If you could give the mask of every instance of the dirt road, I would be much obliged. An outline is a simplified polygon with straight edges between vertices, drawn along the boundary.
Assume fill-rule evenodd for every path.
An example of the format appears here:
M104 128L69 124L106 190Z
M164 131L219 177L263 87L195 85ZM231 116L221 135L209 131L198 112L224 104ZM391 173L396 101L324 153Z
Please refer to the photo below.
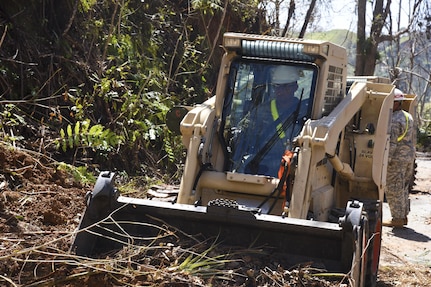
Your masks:
M388 227L383 227L381 257L380 264L383 268L386 266L402 266L408 264L416 264L424 266L426 268L431 268L431 173L431 154L418 153L417 163L418 165L417 169L416 184L413 191L410 195L411 207L411 211L408 217L408 224L406 228L400 229L395 229ZM383 211L383 219L390 219L390 214L388 204L384 202Z

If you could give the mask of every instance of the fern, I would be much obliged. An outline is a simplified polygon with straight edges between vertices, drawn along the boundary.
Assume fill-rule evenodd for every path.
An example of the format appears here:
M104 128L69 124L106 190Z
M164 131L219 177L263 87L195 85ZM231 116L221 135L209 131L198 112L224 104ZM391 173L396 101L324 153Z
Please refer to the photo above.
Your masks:
M79 182L83 184L93 184L97 181L95 177L92 173L87 170L87 167L83 166L79 167L76 167L72 165L64 163L65 162L60 162L57 167L58 171L59 170L65 171L69 173L73 176L74 181Z
M109 151L120 146L123 142L123 137L115 134L115 133L108 129L105 129L101 124L94 125L90 127L90 121L86 120L84 121L79 121L73 126L69 124L66 128L66 132L63 128L60 131L60 139L57 140L57 149L62 149L65 153L68 149L85 148L91 148L95 150Z

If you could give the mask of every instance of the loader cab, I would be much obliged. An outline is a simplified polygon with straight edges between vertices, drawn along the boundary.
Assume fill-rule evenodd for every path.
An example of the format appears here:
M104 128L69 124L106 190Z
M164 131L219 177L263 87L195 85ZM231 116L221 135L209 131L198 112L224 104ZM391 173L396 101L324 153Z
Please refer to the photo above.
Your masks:
M226 171L250 174L256 174L277 177L281 157L286 149L292 149L294 139L300 132L305 121L310 118L318 71L317 65L303 63L262 61L240 58L231 64L225 96L222 115L222 124L223 138L227 153L225 165Z

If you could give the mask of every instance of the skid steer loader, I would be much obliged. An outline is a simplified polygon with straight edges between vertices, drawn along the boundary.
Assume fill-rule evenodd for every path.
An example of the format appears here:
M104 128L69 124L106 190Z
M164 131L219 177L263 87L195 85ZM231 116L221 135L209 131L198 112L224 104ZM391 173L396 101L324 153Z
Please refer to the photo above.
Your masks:
M115 173L107 171L101 173L93 190L86 195L87 206L72 245L77 255L92 256L126 245L140 236L151 234L150 224L169 224L184 232L216 237L222 242L241 246L270 245L277 254L285 254L292 263L313 262L329 271L348 273L355 286L376 286L381 240L382 203L384 196L394 86L386 78L364 77L347 80L347 55L345 49L329 42L234 33L225 33L223 40L224 55L221 63L215 96L193 107L179 107L168 112L169 126L174 130L180 131L187 153L182 179L176 197L170 202L155 199L124 197L114 185ZM291 90L291 98L277 107L275 89Z

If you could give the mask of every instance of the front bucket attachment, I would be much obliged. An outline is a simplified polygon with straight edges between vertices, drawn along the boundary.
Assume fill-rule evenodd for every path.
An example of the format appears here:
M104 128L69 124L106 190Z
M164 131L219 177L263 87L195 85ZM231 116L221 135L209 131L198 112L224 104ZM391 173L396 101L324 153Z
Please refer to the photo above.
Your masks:
M172 226L176 229L191 235L200 234L207 238L215 238L223 244L234 246L250 247L269 246L275 254L289 254L285 258L293 265L306 262L313 262L317 266L322 267L333 272L349 273L352 263L352 255L355 250L355 241L352 224L339 224L296 219L271 215L260 214L257 210L238 205L233 201L221 199L212 201L208 206L197 206L119 196L112 183L113 174L104 172L99 178L94 190L87 198L87 208L81 222L72 247L76 255L92 256L119 249L123 246L129 244L139 244L140 239L160 235L163 231L163 226ZM361 214L360 210L356 211L352 208L349 218L346 222L357 221L356 217Z

